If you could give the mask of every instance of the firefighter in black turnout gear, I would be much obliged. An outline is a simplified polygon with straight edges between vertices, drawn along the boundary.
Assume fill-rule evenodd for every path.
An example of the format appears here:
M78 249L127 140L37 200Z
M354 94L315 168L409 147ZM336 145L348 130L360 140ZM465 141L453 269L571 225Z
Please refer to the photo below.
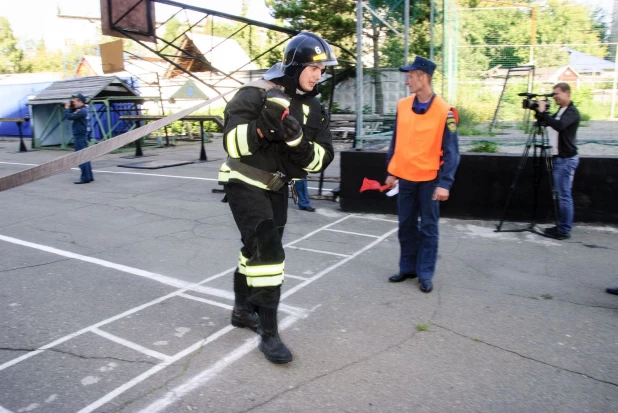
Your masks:
M229 205L240 232L243 245L239 257L238 267L234 274L235 305L232 314L232 325L249 328L261 334L260 349L269 361L279 364L292 362L292 353L282 342L278 334L277 313L284 273L285 254L282 244L282 237L287 218L288 198L288 184L291 180L324 170L334 157L328 114L317 99L317 84L327 66L336 65L337 61L330 46L320 37L312 33L303 32L290 40L285 48L283 61L270 68L262 79L244 85L225 108L224 147L229 157L222 170L227 178L225 189Z

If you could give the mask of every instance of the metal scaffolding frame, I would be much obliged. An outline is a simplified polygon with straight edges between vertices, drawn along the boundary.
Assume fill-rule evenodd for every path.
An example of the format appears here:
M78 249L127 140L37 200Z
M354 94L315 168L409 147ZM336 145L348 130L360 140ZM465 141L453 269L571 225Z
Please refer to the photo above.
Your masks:
M184 73L218 94L222 93L216 86L225 79L229 78L241 84L239 80L234 78L233 74L279 47L283 43L300 32L296 30L262 22L209 9L169 0L149 0L152 2L180 8L177 12L163 23L163 26L182 11L187 10L206 14L203 18L185 28L175 39L170 42L156 35L154 28L150 33L138 33L152 36L156 41L160 41L166 45L161 49L153 48L135 36L135 31L125 29L119 26L119 22L131 11L135 9L140 3L147 0L139 0L119 18L111 22L111 28L121 33ZM255 26L289 35L284 39L236 69L230 74L217 69L213 62L208 62L201 56L193 54L177 46L173 43L189 32L207 17L216 17L239 22L245 25L228 36L224 40L207 51L200 51L204 55L210 53L225 41L230 39L247 27ZM178 57L194 60L211 67L216 71L225 76L213 84L206 82L174 61ZM163 52L170 47L183 55L170 55ZM344 47L331 43L349 55L355 57L355 55Z

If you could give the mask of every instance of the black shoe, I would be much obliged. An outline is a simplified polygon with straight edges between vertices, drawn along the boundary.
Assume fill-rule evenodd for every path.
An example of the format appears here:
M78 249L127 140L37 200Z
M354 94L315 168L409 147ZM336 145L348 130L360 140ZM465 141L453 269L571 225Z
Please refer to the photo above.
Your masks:
M618 288L607 288L606 291L608 293L614 295L618 295Z
M258 348L265 355L266 359L275 364L285 364L293 361L293 357L291 352L282 342L278 333L277 318L277 309L260 307L258 311L260 322L261 341Z
M389 281L392 282L400 282L404 281L409 278L413 279L417 277L417 275L413 273L411 274L399 273L389 277Z
M262 335L262 339L258 347L261 352L263 352L267 360L275 364L284 364L289 363L293 361L293 357L291 352L282 342L278 335L274 336Z
M310 206L308 207L300 207L299 205L299 209L302 210L310 212L314 212L315 210L316 209Z
M419 282L420 286L419 285L420 291L422 291L424 293L430 293L433 289L433 284L431 280L423 280Z
M86 184L90 182L91 181L86 181L78 180L80 181L75 181L74 184Z
M547 228L543 231L544 235L559 240L569 239L572 236L568 233L566 233L561 231L560 231L556 226Z
M252 330L257 333L259 328L258 315L248 310L239 310L233 309L231 319L231 323L234 327L243 328L248 328Z

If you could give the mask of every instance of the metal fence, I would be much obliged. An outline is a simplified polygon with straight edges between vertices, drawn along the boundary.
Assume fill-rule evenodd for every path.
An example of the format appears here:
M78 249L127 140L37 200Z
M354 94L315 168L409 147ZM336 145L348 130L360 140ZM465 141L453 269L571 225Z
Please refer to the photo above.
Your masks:
M426 17L415 1L409 7L410 26L407 30L404 1L385 2L389 7L371 9L372 1L363 1L361 13L357 15L357 33L363 33L357 52L363 67L357 67L356 77L339 84L335 94L336 112L361 112L357 119L356 132L359 146L385 144L390 138L397 100L408 94L404 75L397 72L397 66L413 59L415 51L435 61L438 67L433 79L433 88L460 111L460 135L482 139L524 138L530 114L522 108L521 92L550 93L557 82L568 82L572 88L572 98L580 110L584 122L580 134L585 139L618 140L618 131L615 127L618 71L615 43L601 43L591 19L580 6L561 0L555 0L542 4L511 4L488 0L480 3L489 7L462 8L453 0L431 0L428 27ZM376 44L366 33L382 36ZM418 51L421 43L429 53ZM560 23L568 17L569 24Z

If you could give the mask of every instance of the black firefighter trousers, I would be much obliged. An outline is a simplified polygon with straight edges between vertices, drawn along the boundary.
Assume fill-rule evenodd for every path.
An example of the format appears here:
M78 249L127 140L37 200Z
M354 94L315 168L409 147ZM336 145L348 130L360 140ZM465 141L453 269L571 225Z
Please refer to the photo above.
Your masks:
M236 281L234 287L237 303L239 298L244 299L243 295L247 295L247 302L255 306L274 309L278 307L282 282L284 277L284 267L285 255L282 243L283 230L287 220L288 196L288 185L284 185L279 191L275 192L263 189L244 183L232 180L225 187L228 203L230 207L235 221L240 232L243 245L240 252L237 273L244 274L247 284L238 286Z

